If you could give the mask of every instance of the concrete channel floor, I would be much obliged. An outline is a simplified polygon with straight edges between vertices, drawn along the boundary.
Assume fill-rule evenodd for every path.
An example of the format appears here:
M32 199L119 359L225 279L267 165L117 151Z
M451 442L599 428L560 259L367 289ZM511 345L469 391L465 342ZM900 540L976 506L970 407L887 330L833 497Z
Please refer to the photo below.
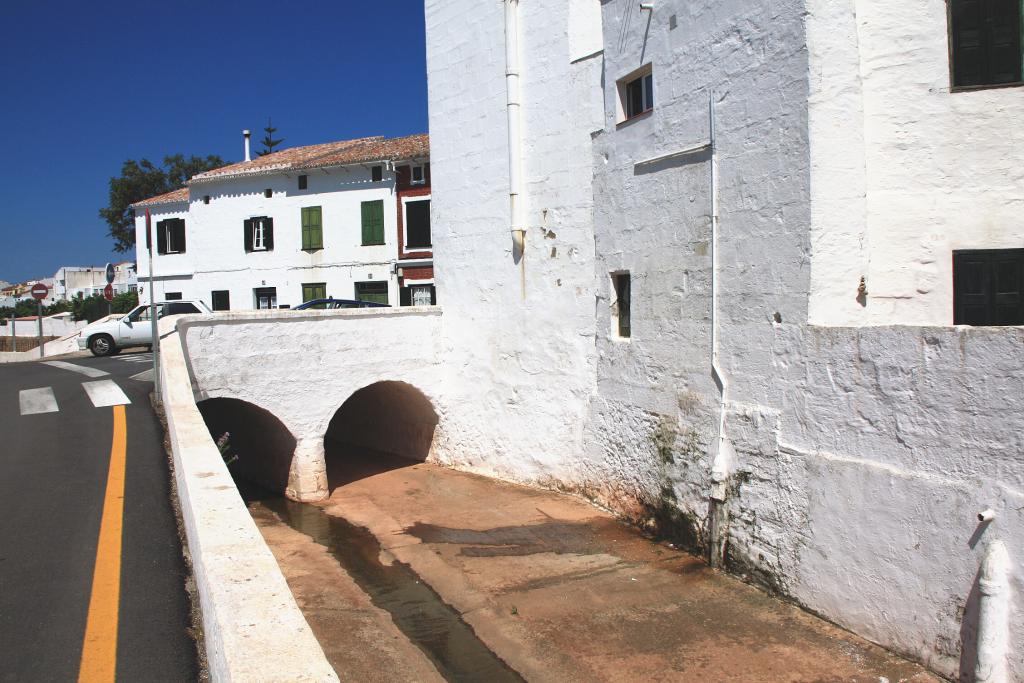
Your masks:
M380 681L495 680L564 681L797 681L920 682L941 680L925 670L801 610L707 567L698 559L648 539L610 515L572 496L521 487L424 463L388 470L379 464L348 472L324 504L304 505L280 500L250 502L250 508L300 605L341 680ZM397 568L412 576L413 588L430 591L465 625L469 635L444 633L423 648L423 624L428 632L443 616L419 613L415 598L390 583L382 590L365 576ZM447 659L452 650L479 649L482 642L486 655ZM363 555L362 564L342 566L351 555ZM409 628L408 612L416 612L420 620ZM340 546L331 540L339 535L359 537L343 539ZM495 654L501 671L485 658Z

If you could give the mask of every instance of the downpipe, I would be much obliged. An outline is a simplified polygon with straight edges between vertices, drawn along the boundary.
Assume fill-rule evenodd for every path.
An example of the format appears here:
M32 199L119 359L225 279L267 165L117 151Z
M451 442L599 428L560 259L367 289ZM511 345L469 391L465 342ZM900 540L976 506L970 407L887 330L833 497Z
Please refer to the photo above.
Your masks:
M1011 562L1005 543L997 540L988 545L982 562L979 583L980 600L977 639L977 657L975 667L975 683L1009 683L1007 659L1009 644L1010 582Z
M718 306L719 292L718 242L719 234L719 190L716 129L715 95L711 90L709 97L710 156L711 234L711 374L719 393L719 411L716 435L713 445L711 476L711 489L709 497L709 564L716 569L724 565L728 536L729 514L727 498L729 483L735 460L734 453L726 432L726 413L729 385L719 361L720 340Z
M523 220L522 173L521 88L520 84L519 15L519 0L504 0L505 18L506 77L509 179L509 195L510 229L513 242L513 260L520 266L521 294L525 300L525 240L526 232Z

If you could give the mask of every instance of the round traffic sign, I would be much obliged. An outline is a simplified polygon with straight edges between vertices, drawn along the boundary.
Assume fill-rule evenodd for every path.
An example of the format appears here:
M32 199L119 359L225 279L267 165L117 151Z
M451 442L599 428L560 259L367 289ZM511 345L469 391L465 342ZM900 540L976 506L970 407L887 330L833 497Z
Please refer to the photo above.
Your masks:
M108 262L105 267L105 273L106 281L108 285L113 283L115 278L115 270L113 264Z
M40 301L44 300L49 295L49 287L45 284L40 282L33 285L30 291L33 298Z
M103 296L107 301L112 301L113 297L113 290L112 285L109 284L104 287Z

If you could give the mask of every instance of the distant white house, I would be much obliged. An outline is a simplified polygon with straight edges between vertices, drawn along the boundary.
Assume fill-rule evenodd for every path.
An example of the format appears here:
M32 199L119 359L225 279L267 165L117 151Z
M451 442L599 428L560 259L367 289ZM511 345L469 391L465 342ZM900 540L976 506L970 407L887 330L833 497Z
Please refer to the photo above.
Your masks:
M54 276L54 299L67 300L102 294L107 284L105 266L64 266L59 269ZM114 264L115 277L112 285L115 295L137 290L137 278L134 261L125 261Z
M392 139L374 137L292 148L202 173L192 178L187 187L134 204L140 300L148 301L150 276L147 251L146 212L150 215L154 253L153 274L156 299L199 299L215 310L291 307L308 300L327 297L373 301L392 305L429 304L435 301L430 229L429 143L426 134Z

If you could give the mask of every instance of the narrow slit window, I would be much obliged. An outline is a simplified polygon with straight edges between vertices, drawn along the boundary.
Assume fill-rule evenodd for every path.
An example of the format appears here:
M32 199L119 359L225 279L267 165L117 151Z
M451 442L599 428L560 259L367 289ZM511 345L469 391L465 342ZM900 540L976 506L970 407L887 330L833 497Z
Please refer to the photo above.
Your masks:
M306 190L308 187L308 175L298 175L298 190Z
M617 338L631 338L631 280L629 272L612 273L612 281L614 293L614 298L612 302L612 331Z

